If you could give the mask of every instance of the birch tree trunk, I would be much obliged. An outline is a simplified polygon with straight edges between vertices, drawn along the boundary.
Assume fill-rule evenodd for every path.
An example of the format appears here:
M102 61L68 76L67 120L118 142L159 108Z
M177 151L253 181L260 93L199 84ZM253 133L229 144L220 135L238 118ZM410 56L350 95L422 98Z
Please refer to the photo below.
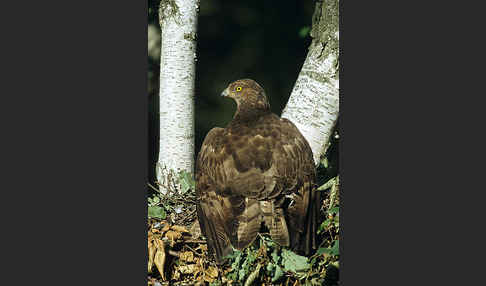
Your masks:
M316 2L312 23L312 29L310 34L313 39L303 66L295 84L288 102L281 116L292 121L308 141L313 151L315 164L319 164L320 158L327 150L332 132L337 120L339 111L339 4L338 0L321 0Z
M195 76L196 38L198 0L162 0L160 4L159 19L161 30L160 91L160 144L157 171L157 177L159 184L165 180L166 173L171 171L176 172L183 170L193 173L194 164L194 94Z

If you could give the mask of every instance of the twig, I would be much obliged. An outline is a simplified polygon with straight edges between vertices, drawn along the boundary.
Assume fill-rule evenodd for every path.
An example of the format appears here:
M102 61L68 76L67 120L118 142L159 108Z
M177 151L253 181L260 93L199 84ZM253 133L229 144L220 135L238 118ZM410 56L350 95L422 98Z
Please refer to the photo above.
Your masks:
M186 244L184 246L188 248L195 254L200 257L202 257L204 256L200 254L195 250Z
M181 254L179 252L171 250L168 250L168 254L172 255L173 256L180 257Z
M174 286L178 285L179 286L185 286L200 285L205 285L200 283L202 282L199 281L195 282L186 282L182 281L180 282L176 282L175 281Z
M183 242L190 243L195 243L206 244L207 242L203 240L186 240Z
M154 186L149 183L147 183L148 185L149 186L154 190L157 192L159 192L159 190L154 187Z

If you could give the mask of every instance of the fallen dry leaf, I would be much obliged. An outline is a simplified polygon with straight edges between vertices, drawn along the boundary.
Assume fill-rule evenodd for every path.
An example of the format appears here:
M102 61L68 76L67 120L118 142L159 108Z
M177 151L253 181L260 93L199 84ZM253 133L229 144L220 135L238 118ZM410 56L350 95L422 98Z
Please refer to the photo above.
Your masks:
M165 232L169 230L170 228L170 227L169 223L165 223L161 230L161 232Z
M182 261L193 262L194 260L194 255L192 251L185 251L187 252L183 252L180 254L180 258Z
M213 266L209 266L206 272L210 277L214 278L218 277L218 270L217 268Z
M174 280L178 281L180 278L181 273L180 272L176 270L176 272L175 270L172 276L172 280Z
M211 277L207 274L205 272L204 277L204 281L211 283L214 282L215 279Z
M192 237L197 238L201 236L202 235L199 223L197 220L190 226L189 232L191 233Z
M218 276L218 271L216 267L210 266L209 266L207 270L204 273L204 281L211 283L214 282L215 278L219 277Z
M152 238L150 237L149 236L148 243L148 252L149 256L148 265L148 272L150 273L152 270L154 259L156 251L156 245L152 242Z
M182 234L179 232L170 230L165 233L165 237L166 237L170 240L174 241L180 238L181 238Z
M182 232L187 233L189 232L184 226L174 225L170 228L173 230L178 232Z
M156 239L155 241L157 250L154 258L154 262L158 270L161 275L163 280L165 280L165 275L164 270L166 255L164 245L162 241L160 239Z
M191 274L199 272L198 270L198 266L195 264L189 264L187 265L183 265L178 267L178 271L183 274Z

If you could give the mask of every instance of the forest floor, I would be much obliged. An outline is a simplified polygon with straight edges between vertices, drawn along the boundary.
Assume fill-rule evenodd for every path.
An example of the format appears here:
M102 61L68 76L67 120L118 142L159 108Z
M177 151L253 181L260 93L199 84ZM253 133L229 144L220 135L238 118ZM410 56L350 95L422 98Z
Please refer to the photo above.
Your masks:
M246 285L292 285L339 285L339 202L336 177L320 188L325 198L322 203L321 213L323 218L319 230L319 236L320 246L314 254L308 257L300 256L272 241L267 233L261 234L250 247L242 251L236 251L224 265L218 267L213 258L208 252L207 244L201 233L197 219L190 181L185 196L173 196L171 204L163 200L168 196L159 196L159 200L153 198L149 199L148 242L149 257L148 264L148 285L154 286L169 285Z

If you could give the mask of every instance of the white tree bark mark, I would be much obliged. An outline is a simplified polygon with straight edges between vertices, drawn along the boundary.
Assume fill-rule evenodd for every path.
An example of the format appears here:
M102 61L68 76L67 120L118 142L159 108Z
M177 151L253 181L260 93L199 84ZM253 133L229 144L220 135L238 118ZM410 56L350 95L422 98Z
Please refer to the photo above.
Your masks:
M300 73L297 79L286 107L282 113L282 117L286 118L294 123L308 141L312 149L315 163L319 164L320 158L325 152L328 146L329 140L338 117L339 111L339 105L338 42L339 31L338 33L337 1L332 1L317 2L315 17L311 34L314 38Z
M160 100L160 145L157 172L158 181L163 181L161 169L165 169L174 171L185 170L192 173L194 166L194 95L195 73L196 43L195 39L197 22L198 0L162 0L159 13L161 31Z

